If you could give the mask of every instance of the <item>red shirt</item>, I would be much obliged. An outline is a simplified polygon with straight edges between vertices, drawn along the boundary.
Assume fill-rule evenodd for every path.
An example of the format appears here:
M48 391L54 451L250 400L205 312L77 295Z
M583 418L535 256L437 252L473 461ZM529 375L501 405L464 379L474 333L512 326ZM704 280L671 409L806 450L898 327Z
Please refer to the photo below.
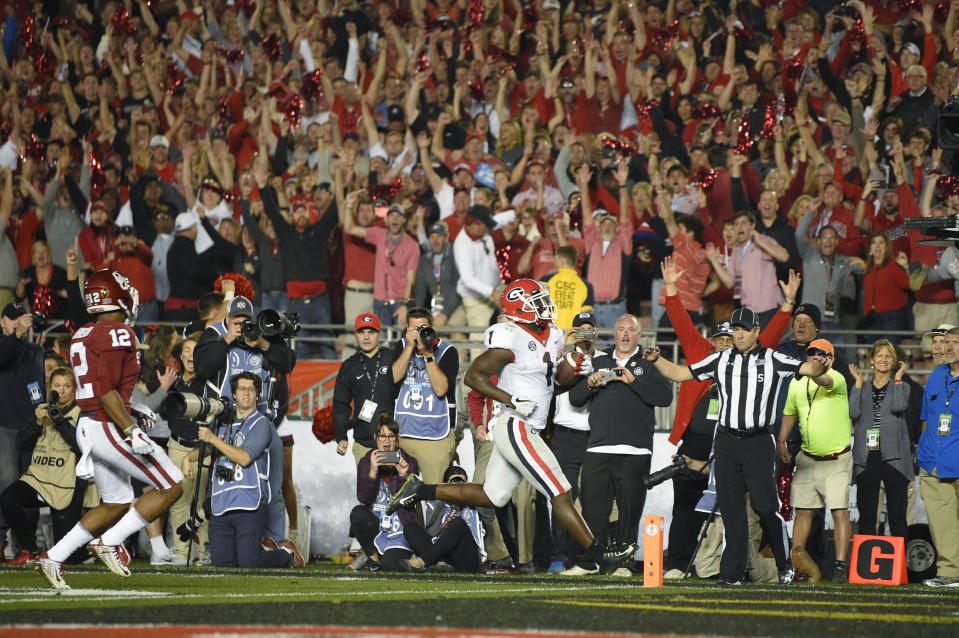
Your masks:
M557 246L548 238L542 238L537 243L534 249L534 253L531 264L532 278L536 280L541 280L547 275L557 270L555 263L555 253ZM576 266L577 273L581 274L583 265L585 258L585 245L581 239L575 237L568 238L568 244L576 248L579 256Z
M345 136L348 133L352 132L357 133L359 121L362 114L361 109L358 103L352 107L348 107L343 100L336 96L333 101L332 111L337 114L341 135Z
M816 215L810 225L807 236L811 239L817 236L822 226L829 225L835 228L839 238L836 250L838 254L855 257L861 257L864 252L864 238L855 223L855 214L841 205L836 207L830 212L821 209Z
M867 314L872 311L880 313L904 309L908 303L909 279L908 273L891 258L887 263L879 267L873 267L865 276L863 283L865 298L862 313Z
M103 264L126 276L139 293L139 302L144 302L156 299L155 283L152 270L153 251L142 242L137 245L136 253L128 254L117 252L114 260Z
M345 264L344 281L354 280L373 283L374 279L374 271L375 249L373 245L362 239L343 233L344 243L344 260Z
M117 391L125 407L129 411L132 394L140 369L140 364L135 335L130 327L118 321L97 321L86 325L74 334L71 345L70 354L76 381L76 399L81 412L93 413L96 420L111 421L101 404L101 397L112 391Z
M622 102L614 101L611 96L607 101L605 105L601 105L597 97L595 95L587 100L588 126L588 131L593 133L608 132L615 134L620 133L620 122L623 110Z
M36 240L41 227L35 208L23 214L10 217L6 231L7 235L14 247L21 272L29 268L32 262L32 247Z

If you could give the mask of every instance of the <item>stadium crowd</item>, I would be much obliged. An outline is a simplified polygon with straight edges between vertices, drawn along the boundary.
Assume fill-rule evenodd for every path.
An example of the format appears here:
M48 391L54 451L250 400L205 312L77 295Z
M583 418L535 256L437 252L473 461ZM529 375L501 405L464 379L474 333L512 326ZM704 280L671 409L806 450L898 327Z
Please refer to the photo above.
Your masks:
M546 282L571 347L592 354L582 326L615 330L617 366L637 354L639 327L661 327L679 334L683 361L696 362L673 314L713 328L710 348L733 336L734 328L771 330L769 348L790 328L794 337L778 349L803 361L811 342L847 385L855 438L850 452L806 447L802 415L778 456L851 454L862 494L886 486L892 533L902 532L913 466L905 459L922 439L920 420L938 425L917 473L939 496L924 496L936 543L957 547L955 482L934 459L952 454L949 412L952 326L959 325L959 250L922 244L905 219L959 214L959 188L950 152L939 148L935 123L958 83L957 7L949 1L749 2L603 0L233 1L190 6L182 0L8 3L2 28L0 138L0 307L14 303L76 331L69 301L72 282L104 267L122 273L139 292L138 330L147 344L141 392L150 395L210 377L199 366L205 329L255 316L261 308L297 313L315 341L297 340L296 358L377 357L374 368L355 358L375 394L382 360L407 407L428 393L455 405L457 367L468 355L421 339L423 325L462 327L476 342L499 315L503 288L521 277ZM441 446L440 463L412 457L402 438L452 442L454 423L411 436L398 407L395 422L378 416L394 399L346 394L335 424L341 454L352 427L365 506L383 506L370 483L376 472L431 468L433 483L459 477L449 445ZM486 533L489 562L533 564L532 529L549 538L548 525L529 514L536 496L521 486L515 495L521 532L513 549L508 534ZM922 345L909 351L910 366L930 368L946 393L909 383L912 392L885 398L876 379L902 383L900 341ZM437 511L436 539L460 516L449 554L457 564L476 566L457 552L492 515ZM693 461L706 461L692 411L710 391L701 387L679 412L672 442L697 447ZM575 562L568 537L546 541L545 566L557 572ZM588 408L566 404L555 424L576 431L589 431ZM69 339L48 343L48 375L71 365ZM382 352L367 331L410 326L403 343ZM235 308L223 281L242 273L253 308ZM959 584L959 557L940 548L940 579ZM887 340L868 339L869 358L856 357L855 329L884 331ZM485 441L484 399L475 396L469 411L479 444ZM4 335L22 334L26 316L15 307L4 315ZM358 336L334 344L332 333L308 326L341 324ZM618 440L601 444L648 454L646 442ZM403 466L380 462L379 452L394 452L399 435ZM186 341L162 322L193 322ZM873 368L869 382L843 356ZM158 529L154 549L168 555ZM296 497L285 475L283 497ZM417 568L406 556L390 564Z

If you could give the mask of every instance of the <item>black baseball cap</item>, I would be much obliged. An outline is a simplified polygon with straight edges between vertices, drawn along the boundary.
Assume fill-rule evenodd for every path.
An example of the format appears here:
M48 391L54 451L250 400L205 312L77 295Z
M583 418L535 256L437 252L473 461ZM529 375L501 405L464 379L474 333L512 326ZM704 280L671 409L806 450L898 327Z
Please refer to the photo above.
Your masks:
M732 327L729 321L727 321L715 325L713 329L711 334L711 338L715 338L721 336L732 336L733 332Z
M252 304L245 296L236 296L230 303L228 311L228 316L232 317L239 316L245 316L252 319L253 315Z
M748 308L740 308L733 312L733 313L729 323L731 327L739 326L749 329L760 326L757 314L752 310Z
M575 316L572 321L572 327L578 327L587 324L597 327L598 323L593 313L589 311L584 311Z
M809 316L818 331L821 327L821 311L815 304L809 303L804 303L795 307L792 317L802 314Z
M9 302L4 308L2 312L2 316L12 320L14 320L28 313L26 309L21 304L14 302Z

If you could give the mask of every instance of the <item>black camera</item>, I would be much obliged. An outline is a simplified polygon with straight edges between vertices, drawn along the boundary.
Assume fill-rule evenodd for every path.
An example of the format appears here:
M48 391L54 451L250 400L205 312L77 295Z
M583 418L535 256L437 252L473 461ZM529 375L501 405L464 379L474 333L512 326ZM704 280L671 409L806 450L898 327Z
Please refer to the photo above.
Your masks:
M47 326L48 322L48 318L43 313L39 312L34 312L32 315L33 326L33 330L38 332L43 330Z
M57 404L60 398L59 394L55 391L50 391L50 401L46 404L45 409L48 416L55 425L61 425L64 421L64 412Z
M252 319L245 319L241 325L241 331L244 338L254 341L260 338L262 333L258 323Z
M692 471L688 466L682 455L676 455L672 460L672 464L646 476L642 479L646 489L650 489L680 474L685 475Z
M212 422L215 418L219 417L226 421L232 420L234 409L233 403L229 399L221 398L205 398L191 393L181 392L171 392L163 404L163 410L170 419L190 419L204 424Z
M181 542L188 542L192 538L194 543L199 544L199 538L198 531L205 521L201 514L197 513L196 517L192 517L178 527L176 531Z
M298 335L301 330L301 326L298 313L293 313L285 314L274 309L266 309L260 312L256 322L259 332L267 339L275 338L288 339L292 338Z
M221 456L217 461L214 472L216 478L222 482L232 482L235 478L235 471L236 467L234 463L225 457Z
M428 325L425 325L417 327L420 342L425 345L431 348L435 347L439 341L435 329Z

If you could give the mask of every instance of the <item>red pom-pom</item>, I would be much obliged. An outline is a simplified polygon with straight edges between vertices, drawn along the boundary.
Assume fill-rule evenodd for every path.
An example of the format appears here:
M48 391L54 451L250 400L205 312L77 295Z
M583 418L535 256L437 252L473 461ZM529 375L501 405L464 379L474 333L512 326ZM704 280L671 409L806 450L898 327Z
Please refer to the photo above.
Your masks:
M648 101L644 100L640 103L636 105L636 109L638 118L638 122L641 126L648 117L649 113L652 108L660 105L661 101L657 99L653 99Z
M481 26L484 18L485 4L483 0L470 0L468 8L468 24L475 29Z
M33 61L36 73L40 78L53 75L57 66L57 59L53 52L48 47L43 47L41 53L33 57Z
M959 178L953 175L947 175L945 176L940 176L937 181L936 187L941 197L946 200L959 194Z
M235 49L217 48L217 54L224 57L230 65L234 65L242 62L245 57L245 50L241 49Z
M900 6L902 11L906 12L907 11L921 11L922 7L920 0L903 0Z
M670 46L673 40L677 37L679 29L679 20L677 19L670 24L653 30L652 37L653 43L656 48L662 51L666 51Z
M480 77L475 76L468 82L468 86L472 99L476 101L482 101L485 94L483 83Z
M739 125L737 143L735 149L735 153L741 155L749 156L754 143L752 137L749 121L748 117L743 117L743 118Z
M134 26L130 16L126 9L121 6L116 10L111 18L111 24L113 28L114 35L131 36L136 32L136 27Z
M24 144L24 150L23 159L28 160L34 160L37 164L41 164L44 162L45 154L45 147L42 141L39 140L35 134L30 134L29 138L27 138Z
M275 34L271 34L261 39L261 47L265 55L271 62L275 62L281 59L283 52L281 39Z
M244 275L237 273L226 273L218 278L214 283L214 292L222 292L222 282L225 280L230 280L234 282L234 287L236 296L242 296L252 301L255 296L255 291L250 281Z
M302 83L301 90L301 94L306 102L313 103L317 102L323 94L321 78L322 72L322 68L318 68L305 76Z
M793 516L793 509L791 505L791 485L793 478L793 465L790 464L784 467L783 472L779 479L778 489L781 503L780 513L783 519L787 521L792 520Z
M703 167L698 169L691 174L688 181L689 184L694 185L700 188L706 193L710 192L719 173L715 170Z
M851 41L857 41L861 44L865 43L867 39L865 31L863 19L860 15L857 15L853 24L850 35Z
M303 104L303 97L299 94L293 94L290 99L284 114L284 120L290 124L291 131L299 127L301 121Z
M94 151L91 148L90 155L91 177L91 200L98 200L103 186L104 178L104 173L101 161Z
M951 0L940 0L935 4L934 15L934 21L944 24L948 16L949 11L951 7Z
M766 105L764 113L763 122L759 135L761 138L772 139L776 136L774 130L778 121L777 114L777 105L771 102Z
M402 177L397 177L390 183L383 185L372 185L367 188L368 192L372 200L384 200L391 201L399 194L403 186Z
M336 433L333 418L333 412L332 405L328 403L326 406L315 411L312 426L312 431L317 440L324 444L334 441L336 437Z
M513 281L513 275L511 271L510 260L512 249L512 244L506 244L495 251L498 266L502 282L509 283Z
M603 140L602 144L605 149L610 149L616 152L621 158L632 157L636 155L636 150L630 142L626 141L621 141L614 138L605 137Z
M161 88L169 95L171 95L177 91L183 84L185 78L184 74L176 64L171 62L167 67L166 73L164 77L161 81Z
M429 72L431 68L428 51L424 50L424 51L420 53L417 59L416 65L416 69L417 73Z
M789 79L793 81L799 80L802 75L805 65L805 58L801 55L796 55L791 58L784 60L783 64L785 72L785 76Z
M693 117L697 119L712 119L721 117L723 114L723 110L719 107L717 102L710 101L705 103L695 106L693 110Z

